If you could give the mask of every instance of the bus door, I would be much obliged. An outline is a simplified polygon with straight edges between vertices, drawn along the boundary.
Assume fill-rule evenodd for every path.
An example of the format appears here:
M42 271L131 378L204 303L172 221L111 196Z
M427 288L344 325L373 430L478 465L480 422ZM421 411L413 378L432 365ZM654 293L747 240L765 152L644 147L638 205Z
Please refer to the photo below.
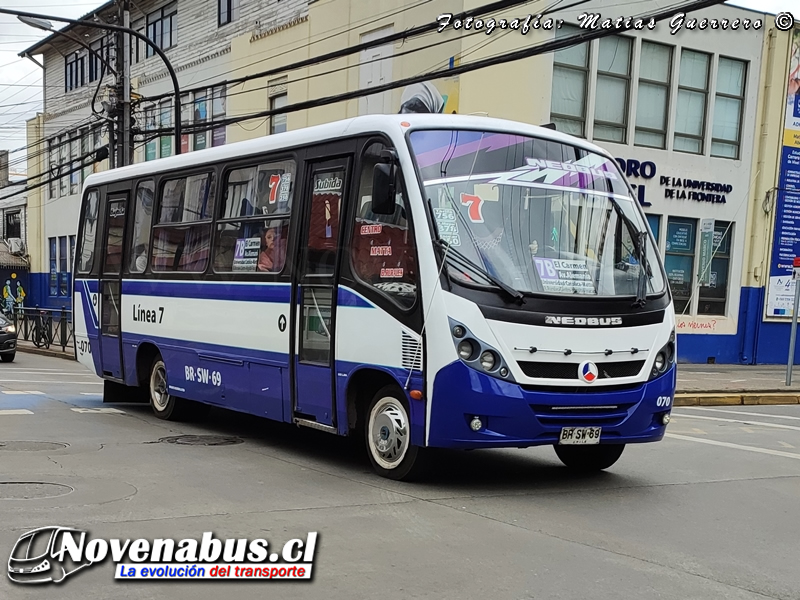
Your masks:
M340 240L340 217L347 188L351 162L349 157L307 163L303 219L301 226L301 252L296 291L294 296L295 308L295 388L294 407L295 417L331 427L336 427L335 370L334 348L336 297Z
M128 202L128 193L122 193L109 193L107 197L104 227L102 266L99 285L100 297L100 362L104 376L123 380L121 320L121 279L123 258L124 236Z

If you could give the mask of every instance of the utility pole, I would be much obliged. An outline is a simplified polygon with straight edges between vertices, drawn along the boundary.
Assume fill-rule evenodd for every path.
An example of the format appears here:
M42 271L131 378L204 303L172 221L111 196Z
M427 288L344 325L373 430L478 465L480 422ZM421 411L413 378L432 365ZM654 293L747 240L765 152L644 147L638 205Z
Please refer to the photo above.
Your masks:
M131 38L123 31L117 31L117 55L118 73L117 84L118 92L117 96L119 104L117 111L119 126L118 130L120 137L118 166L124 166L132 163L131 123L131 91L130 72ZM118 0L119 6L119 21L124 28L130 29L130 0Z

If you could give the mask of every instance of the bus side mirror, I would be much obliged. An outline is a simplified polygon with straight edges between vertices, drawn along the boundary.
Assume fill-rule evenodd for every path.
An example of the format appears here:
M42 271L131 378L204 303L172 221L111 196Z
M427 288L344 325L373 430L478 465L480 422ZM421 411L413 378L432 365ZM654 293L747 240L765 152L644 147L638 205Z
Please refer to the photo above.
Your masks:
M390 163L379 163L374 166L373 174L372 203L371 209L374 214L381 215L394 215L396 206L395 181L396 167Z

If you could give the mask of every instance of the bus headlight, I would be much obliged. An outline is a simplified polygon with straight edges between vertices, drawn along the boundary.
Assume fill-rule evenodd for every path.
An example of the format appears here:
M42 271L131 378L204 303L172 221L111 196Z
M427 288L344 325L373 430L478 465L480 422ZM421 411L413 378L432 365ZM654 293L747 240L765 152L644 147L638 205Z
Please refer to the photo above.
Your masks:
M463 340L457 345L457 350L459 357L463 360L469 360L473 356L474 352L474 348L472 343L468 340Z
M489 376L513 383L515 379L508 364L503 358L503 354L494 347L482 341L465 325L450 318L450 331L458 358L469 367Z
M494 368L497 362L492 352L488 351L484 351L480 357L480 363L485 371L492 371Z
M674 332L670 335L670 340L661 348L656 355L651 372L650 380L665 373L672 365L675 361L675 349Z

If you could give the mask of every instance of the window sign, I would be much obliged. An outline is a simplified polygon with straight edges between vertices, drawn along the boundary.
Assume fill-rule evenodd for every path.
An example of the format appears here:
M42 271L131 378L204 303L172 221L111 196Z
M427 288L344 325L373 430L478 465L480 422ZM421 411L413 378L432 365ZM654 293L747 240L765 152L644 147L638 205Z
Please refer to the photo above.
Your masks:
M675 222L671 220L668 224L668 235L666 245L666 250L672 252L682 252L691 253L694 249L694 224L686 222Z

